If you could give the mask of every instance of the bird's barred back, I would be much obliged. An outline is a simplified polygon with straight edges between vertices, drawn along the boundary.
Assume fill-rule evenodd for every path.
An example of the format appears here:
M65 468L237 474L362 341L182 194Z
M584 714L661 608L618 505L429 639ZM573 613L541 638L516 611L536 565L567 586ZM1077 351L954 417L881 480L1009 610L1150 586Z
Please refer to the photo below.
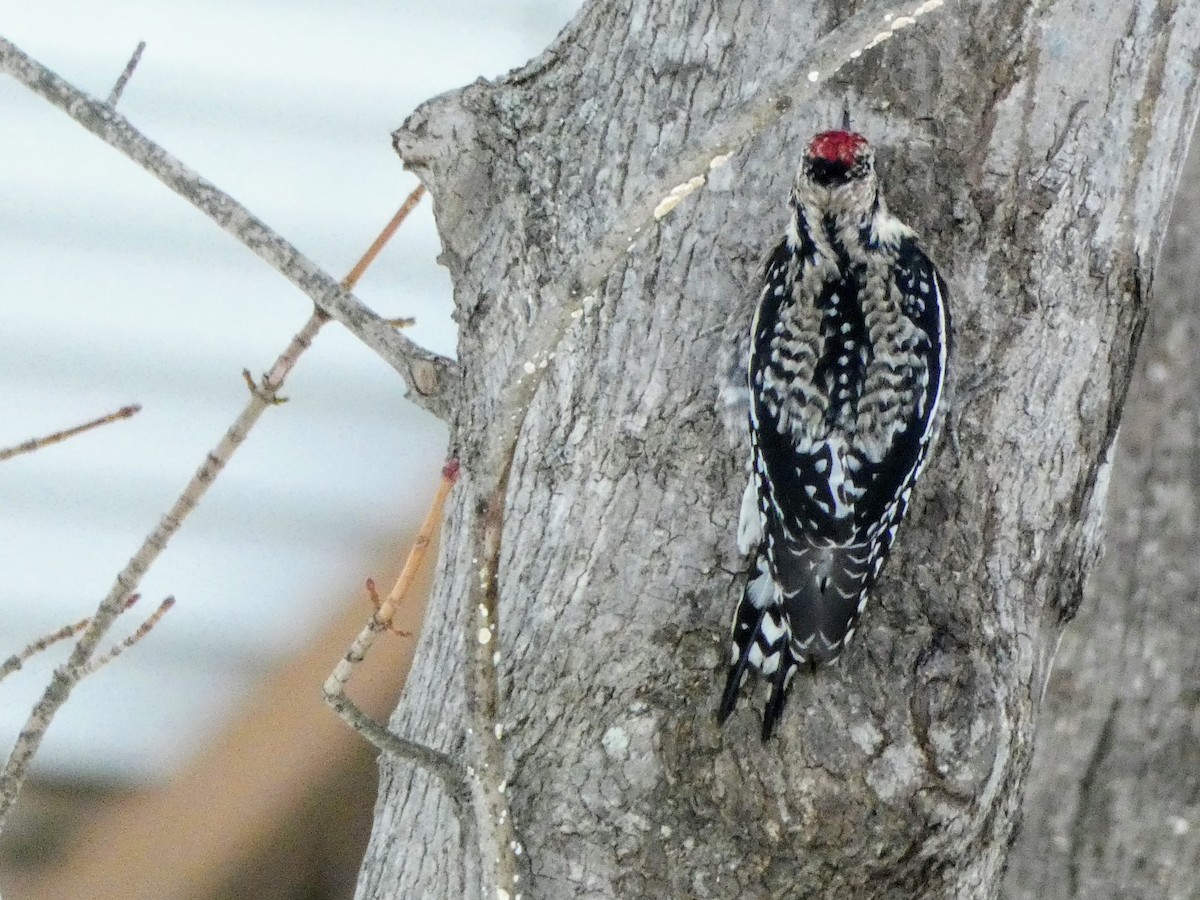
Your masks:
M739 546L754 557L744 594L734 616L730 668L719 714L722 720L731 713L748 672L755 669L772 683L762 727L767 738L780 714L797 666L830 662L841 653L852 636L908 506L911 493L936 436L950 334L945 285L909 228L887 212L875 175L870 147L859 135L833 131L814 138L797 175L789 204L791 216L785 237L769 257L750 333L745 385L748 390L751 471L739 529Z

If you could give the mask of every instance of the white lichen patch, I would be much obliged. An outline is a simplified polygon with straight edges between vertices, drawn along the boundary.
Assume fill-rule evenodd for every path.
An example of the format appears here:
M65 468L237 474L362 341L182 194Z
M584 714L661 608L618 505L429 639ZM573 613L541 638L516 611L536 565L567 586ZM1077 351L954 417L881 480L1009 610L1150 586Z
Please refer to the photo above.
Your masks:
M612 726L604 734L601 741L604 751L610 758L623 760L627 757L630 740L628 733L619 726Z
M874 35L868 43L848 52L847 60L855 60L860 58L864 51L871 49L885 42L895 35L898 31L916 24L916 18L944 6L945 0L926 0L908 15L896 16L892 13L886 13L882 18L883 30ZM816 72L809 72L809 81L816 81ZM834 71L841 67L835 66Z
M820 77L820 72L817 70L812 70L808 72L807 77L809 81L814 83L818 81Z
M684 183L673 187L654 209L653 216L656 220L660 220L679 204L682 200L703 185L705 181L704 175L697 175Z
M888 40L893 36L893 32L889 30L876 34L873 38L863 49L871 49Z
M477 637L478 642L482 645L487 645L491 640L492 634L489 628L484 627L479 629L478 628Z
M684 197L672 193L660 201L653 211L653 217L657 220L662 218L675 208Z
M536 370L536 365L531 361L526 361L523 365L523 370L528 374L533 374Z
M728 153L713 156L709 163L709 170L712 171L717 169L724 165L731 158L732 154Z
M761 824L764 832L770 844L778 844L781 840L783 831L780 823L770 818L766 818Z
M887 748L872 765L866 776L867 783L882 801L889 802L899 797L908 796L917 785L924 771L921 756L916 747L894 745Z
M867 721L858 721L849 730L849 735L856 746L866 754L873 755L883 742L884 737L874 725Z

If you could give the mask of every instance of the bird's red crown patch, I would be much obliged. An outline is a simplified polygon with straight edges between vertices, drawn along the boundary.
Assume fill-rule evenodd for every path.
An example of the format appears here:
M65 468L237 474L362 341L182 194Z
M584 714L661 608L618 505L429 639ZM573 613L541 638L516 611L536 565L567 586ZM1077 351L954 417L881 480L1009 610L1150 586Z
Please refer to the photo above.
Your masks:
M849 168L855 164L859 151L867 145L867 141L861 135L847 131L828 131L816 135L809 144L808 157L829 162L837 162Z

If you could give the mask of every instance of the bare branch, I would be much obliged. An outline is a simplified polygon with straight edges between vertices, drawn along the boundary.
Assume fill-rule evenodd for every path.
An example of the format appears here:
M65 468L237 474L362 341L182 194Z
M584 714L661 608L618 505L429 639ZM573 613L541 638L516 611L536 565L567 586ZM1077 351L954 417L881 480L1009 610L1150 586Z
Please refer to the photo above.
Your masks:
M74 636L85 629L90 622L90 618L84 618L73 624L67 625L30 643L18 653L11 656L0 665L0 680L21 669L25 662L37 654L47 649L54 644ZM126 602L125 609L131 608L138 600L140 595L132 593Z
M133 160L213 220L305 293L323 313L337 320L397 370L410 389L409 399L443 419L450 417L458 381L456 363L424 349L401 334L243 206L139 132L120 113L84 93L0 37L0 69L60 109L92 133Z
M88 674L91 660L99 644L118 615L127 607L128 599L145 573L200 500L264 411L273 404L278 390L299 356L309 345L326 318L322 312L315 311L251 394L248 403L157 526L118 575L107 596L103 599L75 645L66 664L58 668L27 720L0 775L0 832L18 794L28 768L52 720L78 682Z
M174 605L176 600L172 597L168 597L162 601L157 609L132 634L103 654L94 658L85 668L81 677L87 677L114 660L149 634L162 618Z
M66 665L58 669L23 728L0 777L0 833L8 812L16 798L28 767L53 717L79 681L144 637L175 602L169 597L134 634L99 659L93 659L97 647L117 616L137 599L131 592L243 441L264 410L285 401L277 393L301 354L307 349L329 316L317 308L258 384L246 370L242 371L250 392L250 401L156 528L121 573L91 620L83 622L83 632ZM346 290L353 286L424 194L422 186L413 191L341 284Z
M400 737L362 711L344 694L331 695L326 691L325 700L352 728L380 750L402 759L407 759L427 770L442 781L451 799L462 809L469 794L462 768L447 755L419 743ZM471 819L470 815L460 815L464 827L469 827Z
M53 444L61 442L84 432L123 419L129 418L141 411L141 406L136 404L123 407L115 412L75 427L46 436L29 440L13 447L0 449L0 462L25 453L32 452Z
M0 666L0 680L21 669L25 662L37 654L47 649L54 644L71 637L83 630L87 625L90 619L85 618L73 624L67 625L32 642L19 652L7 658Z
M146 47L146 41L140 41L114 86L106 102L109 107L115 108L125 88L136 68Z
M400 737L365 713L350 700L345 689L356 665L362 661L379 634L390 628L396 608L407 594L424 561L435 530L442 518L444 504L457 478L458 468L456 460L445 465L439 487L403 568L387 597L379 602L373 582L368 581L368 590L377 608L323 686L323 694L326 701L352 728L383 752L414 762L440 778L460 812L459 819L466 833L473 833L473 820L466 808L469 792L464 770L447 755L415 742Z

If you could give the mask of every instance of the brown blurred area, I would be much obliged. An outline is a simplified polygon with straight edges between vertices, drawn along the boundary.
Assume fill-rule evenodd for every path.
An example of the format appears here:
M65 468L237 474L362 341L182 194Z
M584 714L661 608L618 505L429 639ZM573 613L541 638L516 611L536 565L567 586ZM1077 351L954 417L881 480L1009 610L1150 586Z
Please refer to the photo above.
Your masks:
M134 791L87 784L27 782L0 843L0 894L6 900L231 900L340 900L351 897L371 826L377 778L376 751L324 704L320 687L372 611L362 590L327 627L263 681L230 723L166 785ZM415 638L384 633L350 681L348 693L365 710L384 721L394 705L410 666ZM419 630L435 554L431 554L397 615L395 627L415 633ZM378 572L398 572L404 556ZM391 583L379 577L383 591Z

